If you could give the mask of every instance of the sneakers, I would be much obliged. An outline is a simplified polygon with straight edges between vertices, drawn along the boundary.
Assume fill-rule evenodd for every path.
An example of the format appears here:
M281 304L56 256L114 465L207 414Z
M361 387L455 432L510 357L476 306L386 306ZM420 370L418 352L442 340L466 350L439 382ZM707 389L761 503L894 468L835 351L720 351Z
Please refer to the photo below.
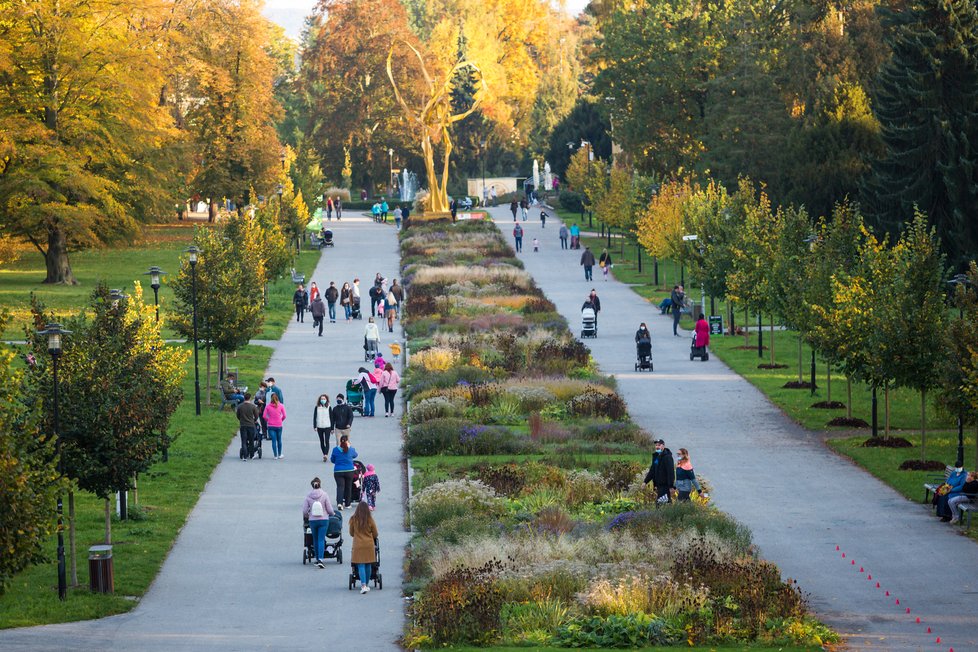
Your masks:
M365 594L369 592L370 590L369 586L366 585L362 585L360 593L363 594Z
M321 569L325 569L325 565L323 561L319 559L317 559L315 563L317 567Z
M961 520L957 517L953 517L949 522L951 524L955 524L959 522Z
M345 510L344 509L343 505L337 505L337 510L341 511Z

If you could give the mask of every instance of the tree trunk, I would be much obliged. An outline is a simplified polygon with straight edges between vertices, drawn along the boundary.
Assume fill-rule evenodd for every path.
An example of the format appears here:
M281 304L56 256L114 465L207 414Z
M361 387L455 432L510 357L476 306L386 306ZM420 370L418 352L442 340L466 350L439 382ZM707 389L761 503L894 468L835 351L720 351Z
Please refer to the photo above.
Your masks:
M109 545L111 544L111 516L112 512L111 507L110 498L105 498L104 521L104 530L105 528L104 544Z
M48 247L45 255L46 273L45 284L77 285L78 282L73 275L68 257L66 236L63 230L56 226L50 226L48 230Z
M211 350L209 346L206 349L206 403L209 407L211 404Z
M827 394L826 399L827 402L831 403L832 400L831 395L831 364L826 361L826 390Z
M138 505L138 473L134 473L132 490L133 496L133 505Z
M920 402L921 418L921 435L920 456L920 460L923 461L927 458L925 457L926 435L926 389L922 389L920 392L921 404Z
M772 367L775 365L775 321L774 314L773 311L770 315L770 351L771 355L770 359L771 361L770 363Z
M70 575L70 580L72 587L78 587L75 530L75 516L74 495L74 491L68 491L68 498L69 530L69 553Z
M852 383L851 378L847 376L846 378L847 386L847 417L851 419L852 417Z
M976 432L975 430L976 438L976 449L975 466L972 468L978 469L978 426L976 426Z
M216 201L210 201L208 204L208 223L215 223L217 217L218 211L218 207Z
M750 339L749 328L747 327L749 323L749 313L747 308L745 306L745 321L744 319L745 327L745 346L750 347Z
M799 334L798 341L798 380L799 384L803 382L803 360L802 339Z
M888 439L890 435L890 412L889 389L889 385L887 382L884 386L884 438Z

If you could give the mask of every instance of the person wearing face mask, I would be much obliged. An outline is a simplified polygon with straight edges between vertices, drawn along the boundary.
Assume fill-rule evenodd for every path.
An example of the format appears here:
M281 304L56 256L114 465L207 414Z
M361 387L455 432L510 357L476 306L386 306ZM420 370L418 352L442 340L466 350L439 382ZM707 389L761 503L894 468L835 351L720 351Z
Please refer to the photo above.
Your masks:
M952 518L952 514L949 505L950 499L962 495L964 486L967 480L967 475L962 467L958 465L949 475L945 482L951 488L946 493L937 497L936 512L943 522L949 522Z
M657 497L657 504L671 502L671 493L675 488L675 464L671 451L665 447L664 440L658 439L654 441L655 451L652 462L643 482L644 484L653 483Z
M313 426L319 437L320 444L324 462L329 461L330 442L330 438L333 427L332 420L332 413L330 408L329 399L325 393L319 396L316 406L314 407Z
M645 340L651 340L651 335L645 323L643 321L640 325L635 335L635 341L637 344Z

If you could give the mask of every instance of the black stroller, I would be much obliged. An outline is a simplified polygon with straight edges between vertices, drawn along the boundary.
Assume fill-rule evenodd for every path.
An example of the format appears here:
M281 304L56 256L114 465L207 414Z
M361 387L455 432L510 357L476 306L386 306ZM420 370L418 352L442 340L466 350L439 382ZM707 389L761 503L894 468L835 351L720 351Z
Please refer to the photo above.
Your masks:
M334 515L329 517L329 523L327 528L323 559L336 559L337 564L341 564L343 560L342 547L343 543L342 532L343 521L341 513L337 511ZM309 521L305 518L303 522L304 540L304 547L302 560L304 565L315 561L316 553Z
M352 319L360 320L362 319L361 306L361 302L359 297L353 297L351 300L351 315Z
M382 590L382 575L380 572L380 555L379 540L374 538L375 552L375 560L371 565L370 576L368 582L372 581L375 588ZM352 591L360 583L357 565L351 562L351 572L349 578L349 583L348 588Z
M328 229L323 229L321 237L321 247L334 247L333 235L332 231Z
M709 360L709 354L706 346L696 347L696 335L694 332L691 342L691 346L689 359L692 361L696 358L700 358L704 362Z
M379 351L379 340L373 339L367 339L365 336L363 345L364 351L364 361L374 361Z
M651 354L652 347L650 339L642 339L637 341L636 345L637 351L637 360L634 367L636 371L653 371L653 366Z
M355 473L352 490L351 502L359 502L361 498L363 486L364 475L366 471L366 468L364 464L358 460L354 461Z
M260 418L256 423L256 429L255 436L250 443L250 449L246 450L244 446L240 447L239 452L240 459L255 458L262 459L262 442L264 435Z

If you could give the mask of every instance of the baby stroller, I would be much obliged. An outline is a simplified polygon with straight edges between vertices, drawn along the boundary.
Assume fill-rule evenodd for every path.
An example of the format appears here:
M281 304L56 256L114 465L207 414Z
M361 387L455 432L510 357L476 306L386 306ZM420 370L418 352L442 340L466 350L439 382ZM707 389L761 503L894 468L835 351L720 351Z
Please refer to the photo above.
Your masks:
M358 460L354 461L355 473L353 484L351 502L359 502L361 499L364 475L366 471L366 468L364 464Z
M635 364L635 371L653 371L653 366L651 353L652 348L650 339L641 339L636 343L637 353L637 360Z
M694 332L691 342L691 347L689 359L692 361L696 358L700 358L704 362L709 360L709 354L706 346L696 347L696 336Z
M597 338L597 321L595 311L589 307L582 310L582 327L581 338Z
M379 341L374 339L369 339L364 338L364 361L373 361L376 357L378 353Z
M375 551L375 562L371 563L371 568L369 581L373 582L375 588L382 590L382 575L380 572L380 556L379 539L374 539ZM359 583L359 576L357 566L351 562L351 572L349 578L349 583L348 588L352 591Z
M354 412L358 412L362 417L364 406L364 397L362 389L358 383L356 383L352 380L348 380L346 384L346 401Z
M342 548L343 543L342 532L343 521L341 513L337 511L334 515L329 517L329 523L327 527L323 559L336 559L337 563L341 564L343 559ZM304 537L303 564L312 563L317 558L308 519L303 519L303 525Z
M352 319L362 320L362 316L360 302L360 297L353 297L351 300L351 315Z
M321 239L322 247L334 247L333 235L332 231L328 229L324 229L322 233Z

